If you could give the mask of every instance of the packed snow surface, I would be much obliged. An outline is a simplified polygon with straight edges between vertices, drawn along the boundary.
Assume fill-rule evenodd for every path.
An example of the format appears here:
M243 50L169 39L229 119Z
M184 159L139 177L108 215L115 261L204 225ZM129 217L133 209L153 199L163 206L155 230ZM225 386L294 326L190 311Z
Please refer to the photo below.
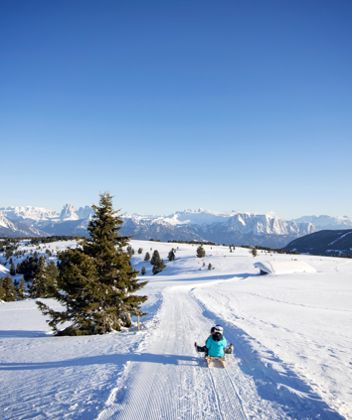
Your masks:
M136 252L132 262L138 270L145 265L147 272L144 278L150 282L142 292L150 297L144 308L148 314L143 321L143 328L100 336L72 337L53 337L43 317L32 300L0 304L0 382L1 386L0 409L2 419L288 419L333 419L352 418L352 260L322 257L259 254L254 259L249 250L238 248L231 253L228 247L205 246L205 258L196 258L196 245L175 244L141 241L131 241ZM234 354L227 357L225 369L207 368L200 354L195 353L194 341L203 344L214 322L224 325L226 339L234 344ZM265 259L288 264L296 259L315 268L315 273L295 273L260 276L254 262ZM156 276L151 276L151 264L143 261L145 253L158 249L164 260L172 247L176 248L176 261L167 263L167 268ZM61 243L50 245L51 249L63 249ZM215 269L207 270L210 262Z

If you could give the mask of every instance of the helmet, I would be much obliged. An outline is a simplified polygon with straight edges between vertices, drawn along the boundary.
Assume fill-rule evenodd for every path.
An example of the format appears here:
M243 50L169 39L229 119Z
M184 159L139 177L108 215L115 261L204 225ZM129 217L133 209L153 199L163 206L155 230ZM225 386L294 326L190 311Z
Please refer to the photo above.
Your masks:
M219 325L216 325L212 327L211 330L211 334L218 333L223 334L224 329L223 328L223 327Z

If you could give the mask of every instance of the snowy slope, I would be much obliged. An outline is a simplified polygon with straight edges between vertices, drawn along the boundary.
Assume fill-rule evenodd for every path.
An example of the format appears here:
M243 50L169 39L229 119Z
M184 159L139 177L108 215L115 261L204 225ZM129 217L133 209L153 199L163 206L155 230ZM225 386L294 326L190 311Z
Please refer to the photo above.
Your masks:
M28 225L23 222L14 222L7 217L0 210L0 237L12 237L31 236L33 237L38 236L42 236L43 232L36 227L31 225Z
M0 395L0 409L4 419L40 418L61 419L222 419L309 419L313 418L336 419L352 417L352 365L351 360L352 326L352 260L304 256L260 254L254 259L248 249L237 248L232 254L227 247L205 246L207 256L203 259L195 258L196 246L142 241L132 241L136 251L141 246L144 253L133 256L133 263L138 269L146 265L149 283L144 291L150 298L145 309L148 313L143 330L90 337L51 337L43 318L30 301L0 304L0 381L3 391ZM226 370L206 368L199 355L194 352L193 341L203 343L213 322L221 322L225 328L225 336L235 344L234 356L228 356ZM252 263L265 259L288 263L297 258L315 268L317 272L268 276L260 276ZM158 248L164 260L172 246L176 249L176 261L167 264L166 270L156 276L150 276L150 264L143 261L144 254ZM206 269L209 262L216 268L210 271Z

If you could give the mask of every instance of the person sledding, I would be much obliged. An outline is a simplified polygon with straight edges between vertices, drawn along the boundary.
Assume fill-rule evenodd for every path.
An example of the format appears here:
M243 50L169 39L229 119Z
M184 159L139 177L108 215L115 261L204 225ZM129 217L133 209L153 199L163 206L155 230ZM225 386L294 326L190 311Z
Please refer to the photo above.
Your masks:
M219 325L216 325L211 328L210 335L207 339L204 346L200 346L195 343L195 347L197 352L204 352L206 357L215 358L219 358L223 359L225 357L225 353L229 354L233 352L233 344L228 345L225 337L224 336L224 331L223 327Z

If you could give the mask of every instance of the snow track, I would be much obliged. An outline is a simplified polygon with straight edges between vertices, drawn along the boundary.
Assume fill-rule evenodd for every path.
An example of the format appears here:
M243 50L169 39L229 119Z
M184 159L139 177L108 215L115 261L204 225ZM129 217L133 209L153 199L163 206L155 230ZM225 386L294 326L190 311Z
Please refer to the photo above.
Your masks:
M158 315L159 321L156 327L142 344L124 374L124 386L115 393L114 399L98 416L99 420L114 418L130 420L137 419L232 419L237 420L251 418L282 418L283 413L269 402L262 399L257 395L254 382L243 374L235 360L230 355L226 369L208 368L202 358L194 350L194 340L204 341L213 321L204 317L202 306L192 296L190 286L177 286L164 289L164 300ZM241 396L238 387L242 389Z

